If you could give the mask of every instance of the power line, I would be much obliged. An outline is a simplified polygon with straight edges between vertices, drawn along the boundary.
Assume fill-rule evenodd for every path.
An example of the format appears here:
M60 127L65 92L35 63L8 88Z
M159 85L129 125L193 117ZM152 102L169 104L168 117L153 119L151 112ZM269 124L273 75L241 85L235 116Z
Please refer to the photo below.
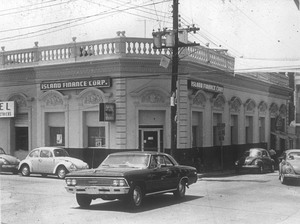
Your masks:
M5 42L28 38L34 37L51 33L59 31L64 29L54 30L56 31L51 31L38 35L31 36L25 37L24 36L41 32L45 32L43 31L54 29L62 26L69 25L76 22L90 18L94 17L103 16L105 17L111 14L119 12L123 12L139 16L145 18L152 19L154 18L143 16L136 14L128 12L126 11L130 10L155 4L153 3L147 3L149 4L140 5L136 5L122 9L117 9L122 6L118 6L114 8L110 11L108 10L103 12L88 16L79 18L64 24L57 26L51 27L49 28L36 31L25 34L16 35L16 36L7 37L0 39L1 40ZM70 26L68 27L72 27L81 25L95 21L97 20L94 20L92 21L76 25ZM154 3L157 4L163 3L166 1L161 1ZM17 38L20 37L22 38Z

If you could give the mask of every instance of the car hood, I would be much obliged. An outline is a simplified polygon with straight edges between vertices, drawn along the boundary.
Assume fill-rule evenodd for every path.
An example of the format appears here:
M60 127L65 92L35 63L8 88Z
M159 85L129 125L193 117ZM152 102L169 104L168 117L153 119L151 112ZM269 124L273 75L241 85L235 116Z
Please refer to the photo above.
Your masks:
M19 160L15 157L10 155L2 154L1 153L0 158L4 158L6 160L11 164L19 164L20 160Z
M254 157L251 157L249 156L245 158L244 164L247 165L253 164L251 163L256 159L258 158Z
M293 160L289 161L289 162L292 167L293 167L294 171L298 174L300 174L300 160Z
M138 168L116 168L108 167L110 168L104 167L103 168L89 169L90 170L75 171L71 173L70 173L66 176L92 176L103 177L112 176L114 177L119 176L123 176L128 173L131 172L139 170Z
M61 161L64 161L73 163L76 167L81 168L86 166L88 164L83 161L79 159L71 157L57 157L55 158Z

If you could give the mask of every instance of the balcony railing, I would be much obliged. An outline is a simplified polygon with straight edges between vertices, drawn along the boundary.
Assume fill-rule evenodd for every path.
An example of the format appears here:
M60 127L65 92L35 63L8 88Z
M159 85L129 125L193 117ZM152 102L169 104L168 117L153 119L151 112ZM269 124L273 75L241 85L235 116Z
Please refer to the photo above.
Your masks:
M163 55L169 55L171 54L169 49L154 49L153 41L152 38L132 38L123 36L119 36L115 38L83 42L77 42L75 37L71 43L65 44L42 47L38 46L38 42L35 42L35 46L33 48L10 51L6 51L3 46L0 55L0 70L23 67L41 66L47 64L52 64L96 60L119 57L159 58ZM185 60L191 60L196 63L205 64L206 66L215 68L233 73L234 67L234 58L208 48L200 46L186 48L179 56Z

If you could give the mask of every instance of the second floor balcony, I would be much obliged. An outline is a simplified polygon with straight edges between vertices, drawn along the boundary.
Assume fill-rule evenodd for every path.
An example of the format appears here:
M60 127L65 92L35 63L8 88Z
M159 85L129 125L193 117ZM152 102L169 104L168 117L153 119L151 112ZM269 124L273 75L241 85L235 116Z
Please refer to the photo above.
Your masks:
M6 51L4 46L0 54L0 70L13 69L25 67L31 67L55 64L68 63L78 63L86 61L101 60L127 57L125 58L158 59L165 55L170 57L171 53L170 49L154 49L153 40L152 38L138 38L126 37L118 32L118 36L114 38L82 42L77 42L74 36L71 43L51 46L39 46L37 41L33 48L23 49L10 51ZM196 46L192 47L188 47L181 51L180 56L184 60L189 60L212 68L231 73L234 71L234 58L218 51L201 46Z

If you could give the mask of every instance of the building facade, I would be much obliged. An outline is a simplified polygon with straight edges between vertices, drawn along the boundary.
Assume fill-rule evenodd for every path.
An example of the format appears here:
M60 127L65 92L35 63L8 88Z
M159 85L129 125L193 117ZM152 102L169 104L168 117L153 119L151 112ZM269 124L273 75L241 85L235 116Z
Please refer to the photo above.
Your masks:
M40 146L61 146L66 148L136 150L151 150L164 151L170 149L171 127L170 106L171 66L160 66L164 58L171 58L169 49L154 50L152 39L124 37L119 31L117 38L85 42L76 42L76 38L69 44L41 47L36 42L34 48L14 51L2 51L0 55L0 124L1 129L0 146L8 152L22 158L30 149ZM266 143L270 147L281 150L290 144L286 137L288 116L288 102L292 91L288 84L288 78L283 74L276 73L234 74L234 59L225 53L204 47L199 46L182 49L180 54L177 95L177 149L185 149L239 145L245 146L257 143Z

